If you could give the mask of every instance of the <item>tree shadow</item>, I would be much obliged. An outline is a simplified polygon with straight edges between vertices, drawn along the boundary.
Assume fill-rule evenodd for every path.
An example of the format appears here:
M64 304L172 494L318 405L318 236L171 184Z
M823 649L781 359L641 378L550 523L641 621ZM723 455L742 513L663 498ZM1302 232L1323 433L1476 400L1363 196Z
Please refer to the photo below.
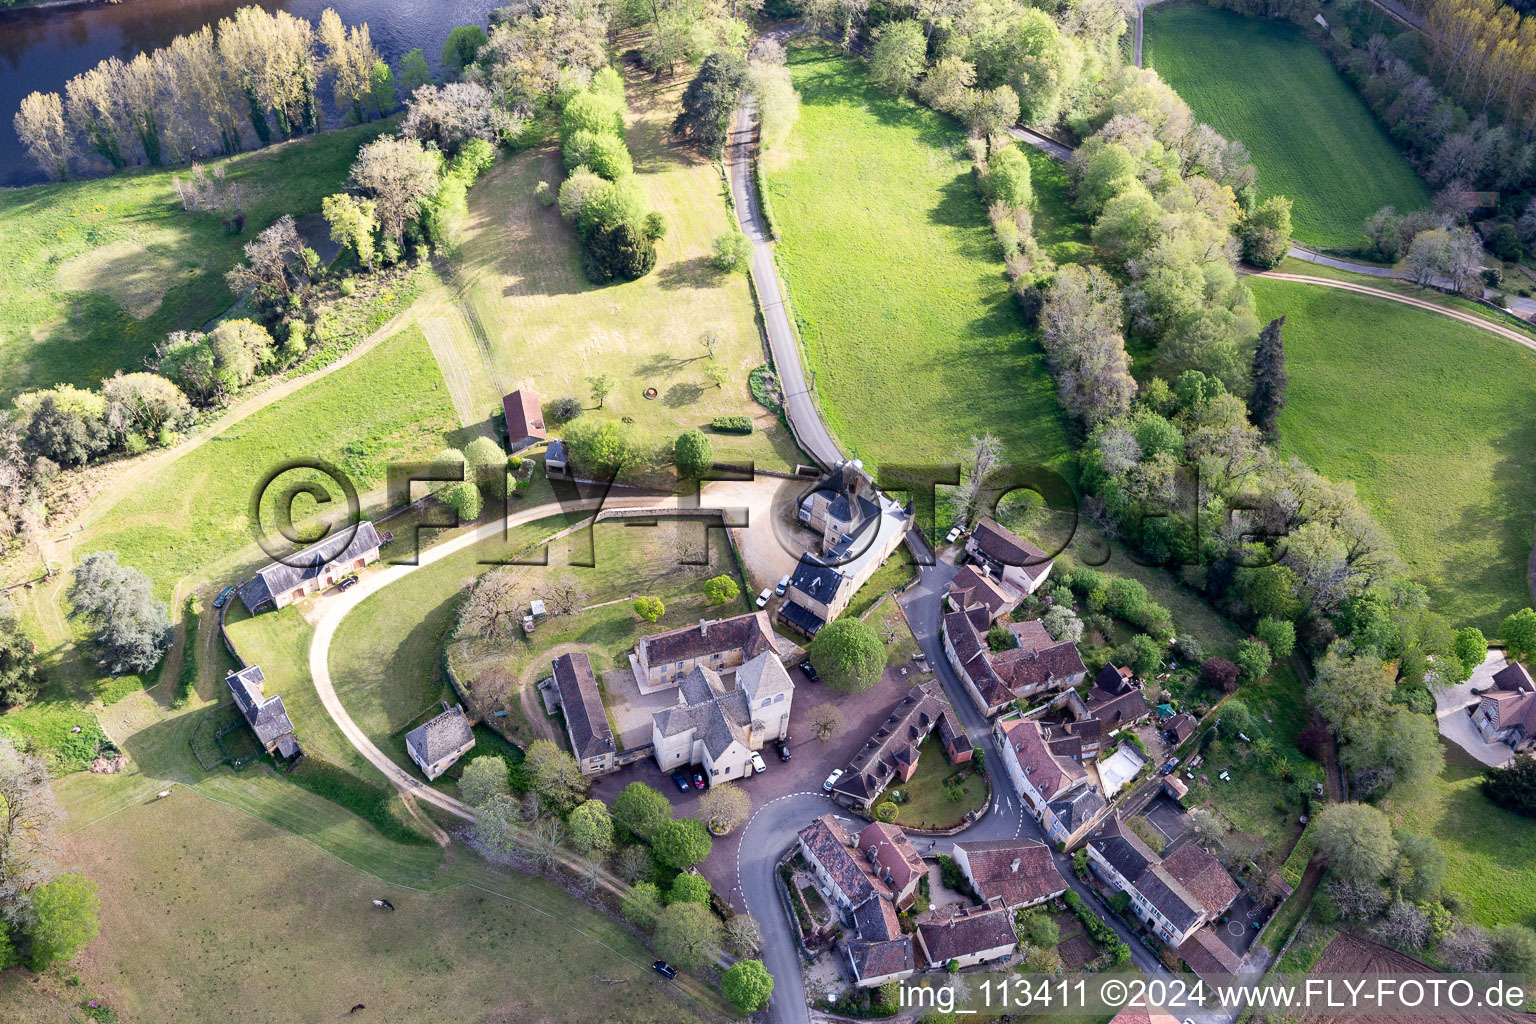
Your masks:
M704 391L704 387L694 382L680 382L671 386L662 398L666 407L677 408L693 404L699 401Z
M653 354L635 368L634 377L638 379L646 379L654 377L671 377L704 355L688 358L676 356L663 352Z
M657 281L662 289L673 290L686 287L703 289L712 286L720 274L709 257L700 256L669 264L657 272Z

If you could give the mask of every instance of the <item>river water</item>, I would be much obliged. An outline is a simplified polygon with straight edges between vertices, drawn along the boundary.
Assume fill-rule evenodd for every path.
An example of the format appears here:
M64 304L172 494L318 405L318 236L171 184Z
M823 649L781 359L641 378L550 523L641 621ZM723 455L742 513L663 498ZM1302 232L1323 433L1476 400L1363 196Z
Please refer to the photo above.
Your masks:
M66 80L111 55L127 61L141 50L154 50L179 35L221 19L252 0L124 0L116 4L92 4L44 9L25 9L0 13L0 186L28 185L44 180L14 134L11 122L22 98L34 90L63 92ZM437 74L441 48L453 27L473 23L484 25L488 11L501 4L492 0L254 0L267 10L282 9L317 24L324 8L334 7L346 25L368 22L374 45L392 66L409 50L419 46ZM330 91L322 86L322 98Z

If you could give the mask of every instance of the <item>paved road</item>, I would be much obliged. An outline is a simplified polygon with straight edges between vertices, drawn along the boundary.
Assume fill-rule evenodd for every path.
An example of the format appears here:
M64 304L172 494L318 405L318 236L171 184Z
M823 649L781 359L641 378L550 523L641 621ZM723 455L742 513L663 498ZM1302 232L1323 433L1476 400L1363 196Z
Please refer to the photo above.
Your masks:
M752 180L752 163L755 147L755 110L749 103L738 110L729 146L731 187L741 229L752 245L751 276L763 315L766 334L784 396L786 414L792 431L802 448L827 469L845 457L821 418L802 365L798 342L789 322L782 286L775 266L772 243ZM803 27L793 22L771 28L759 40L773 39L780 42L803 31Z
M1133 49L1133 63L1138 68L1143 66L1144 13L1146 8L1162 0L1137 0L1136 18L1134 24Z

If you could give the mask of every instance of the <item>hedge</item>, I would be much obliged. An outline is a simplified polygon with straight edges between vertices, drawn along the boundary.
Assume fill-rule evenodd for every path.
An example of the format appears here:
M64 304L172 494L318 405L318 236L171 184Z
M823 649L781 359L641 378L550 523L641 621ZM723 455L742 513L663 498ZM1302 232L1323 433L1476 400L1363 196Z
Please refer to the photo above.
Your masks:
M754 426L750 417L743 415L715 416L711 422L712 429L721 433L744 434L751 434L754 430Z

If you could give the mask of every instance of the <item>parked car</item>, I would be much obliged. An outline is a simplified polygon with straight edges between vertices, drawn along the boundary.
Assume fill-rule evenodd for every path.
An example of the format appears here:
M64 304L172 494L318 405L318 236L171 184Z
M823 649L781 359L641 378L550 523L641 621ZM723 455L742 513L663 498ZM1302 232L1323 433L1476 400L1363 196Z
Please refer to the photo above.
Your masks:
M776 741L775 745L780 760L786 762L791 759L791 753L788 737Z
M671 774L672 781L678 786L679 790L685 793L690 790L690 782L688 774L684 770L679 770Z
M706 786L706 778L701 768L695 767L692 772L692 779L693 785L696 790L703 790Z
M790 574L785 574L780 579L775 589L775 593L780 596L784 595L791 580Z
M652 969L656 972L669 980L675 979L678 973L676 968L662 960L653 961Z
M753 751L751 757L752 770L756 773L766 772L767 766L759 751Z
M338 589L341 591L346 591L359 582L359 578L355 575L349 575L338 582Z
M819 682L819 676L816 670L809 660L804 662L802 667L805 674L811 682Z
M833 771L824 782L823 787L826 792L832 792L833 788L838 781L844 774L844 770L840 768Z
M954 543L964 531L964 522L956 522L952 527L946 536L945 543Z
M756 607L760 609L766 607L773 594L772 588L765 587L758 595L756 601Z
M214 599L212 604L215 609L222 608L236 592L236 588L232 586L225 586Z

